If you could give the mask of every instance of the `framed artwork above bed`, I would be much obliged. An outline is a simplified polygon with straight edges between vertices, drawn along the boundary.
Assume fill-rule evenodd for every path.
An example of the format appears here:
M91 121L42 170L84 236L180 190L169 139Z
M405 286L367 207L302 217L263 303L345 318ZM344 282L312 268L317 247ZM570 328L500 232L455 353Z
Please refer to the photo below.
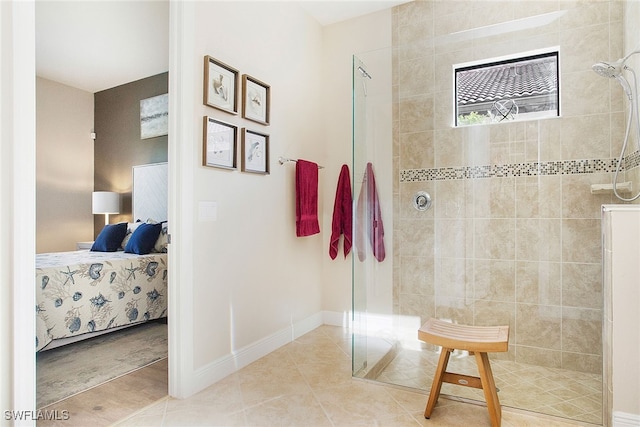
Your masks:
M132 204L133 222L138 220L145 221L148 219L152 219L157 222L162 222L168 220L168 163L159 163L135 166L133 168L133 177Z
M165 94L141 100L140 103L140 123L141 139L148 139L160 136L168 135L168 94Z

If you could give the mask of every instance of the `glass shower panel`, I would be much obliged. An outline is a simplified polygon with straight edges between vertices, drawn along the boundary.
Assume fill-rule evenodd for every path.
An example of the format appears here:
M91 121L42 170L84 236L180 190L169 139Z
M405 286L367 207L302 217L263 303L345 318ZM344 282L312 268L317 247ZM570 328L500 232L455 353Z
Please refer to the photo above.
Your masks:
M366 297L366 280L365 271L362 264L358 263L354 252L352 256L352 279L353 283L352 290L352 313L353 317L352 354L352 372L354 376L365 376L368 364L367 358L366 319L367 304ZM366 105L365 101L366 85L365 78L361 71L365 66L359 59L354 56L352 73L353 89L352 95L353 121L352 125L353 137L353 157L352 182L354 182L354 192L362 191L361 186L357 184L355 171L362 167L362 159L366 158L365 128L366 124ZM358 223L359 219L355 217L354 226ZM353 251L358 251L354 246Z
M375 379L378 371L383 365L383 361L389 358L396 344L397 322L393 313L393 149L392 116L391 57L389 48L353 57L353 147L354 229L353 284L353 374L358 377Z
M588 277L600 277L598 260L583 262L576 256L563 252L562 236L585 227L597 228L596 220L563 219L559 189L576 178L556 173L557 161L540 162L539 154L560 124L557 119L452 128L452 113L444 98L450 94L435 84L420 81L429 77L427 72L415 73L415 63L404 57L413 49L398 47L360 53L353 57L353 189L354 193L353 312L353 376L429 392L440 349L417 339L418 328L431 317L465 325L510 325L509 352L490 354L501 405L595 424L602 423L602 383L599 333L601 303L588 301L585 308L575 306L583 296L573 292L573 277L582 277L580 268L593 273ZM473 376L478 374L474 357L463 351L454 352L449 362L450 371ZM442 396L484 402L483 390L443 384ZM371 237L376 237L371 212L373 199L378 202L383 229L384 259ZM432 203L429 209L420 210L418 196L428 193ZM585 343L592 334L595 346L583 349ZM450 63L433 65L451 71ZM562 259L562 255L576 258L572 263ZM375 178L375 193L371 187L371 177Z

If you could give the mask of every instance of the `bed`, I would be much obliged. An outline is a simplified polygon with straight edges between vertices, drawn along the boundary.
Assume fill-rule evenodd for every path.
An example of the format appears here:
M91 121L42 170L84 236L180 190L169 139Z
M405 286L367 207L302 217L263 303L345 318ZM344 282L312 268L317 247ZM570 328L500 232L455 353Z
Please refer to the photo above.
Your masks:
M153 253L146 255L140 255L122 252L94 252L86 250L82 251L41 254L36 256L36 347L36 351L42 350L54 340L84 335L117 328L155 319L166 317L167 303L167 253Z
M167 317L167 260L168 228L166 220L167 202L166 182L167 163L160 164L137 166L133 168L133 189L132 194L133 216L138 221L130 223L110 224L103 229L91 250L36 254L36 351L46 350L57 346L137 324ZM105 238L108 243L108 249L99 245ZM147 240L138 239L144 233ZM150 228L156 233L149 237ZM137 246L144 241L144 247Z

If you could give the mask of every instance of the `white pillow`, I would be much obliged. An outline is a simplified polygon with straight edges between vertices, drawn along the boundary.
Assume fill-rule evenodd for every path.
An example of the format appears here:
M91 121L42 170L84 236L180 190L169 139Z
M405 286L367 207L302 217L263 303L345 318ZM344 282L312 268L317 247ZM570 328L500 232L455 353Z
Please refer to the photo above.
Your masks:
M123 240L121 244L121 248L124 249L126 246L131 236L135 230L142 222L137 222L133 223L128 223L127 226L127 231Z
M168 233L168 222L163 222L160 234L157 240L153 249L153 252L162 253L167 253L167 247L169 243L168 238L169 234Z

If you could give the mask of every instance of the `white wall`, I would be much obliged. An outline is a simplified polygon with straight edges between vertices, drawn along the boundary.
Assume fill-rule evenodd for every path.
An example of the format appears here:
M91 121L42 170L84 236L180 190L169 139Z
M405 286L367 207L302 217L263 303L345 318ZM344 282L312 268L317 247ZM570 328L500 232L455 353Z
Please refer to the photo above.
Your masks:
M339 254L335 260L331 260L328 254L333 207L337 181L342 164L349 164L351 173L352 153L352 55L391 47L391 38L392 8L325 27L323 34L323 86L332 90L324 97L325 125L325 143L329 158L324 173L326 190L325 194L324 229L329 231L324 235L323 250L324 276L323 293L323 309L335 315L336 319L351 311L351 255L344 260L342 242ZM376 181L381 200L385 225L385 241L387 252L387 259L380 266L378 280L383 283L388 283L388 290L391 290L392 259L391 188L392 181L391 152L391 112L389 103L389 119L381 119L378 124L385 125L390 129L378 133L388 135L388 141L378 141L389 150L387 154L380 153L380 163L375 164ZM391 75L380 75L386 69L374 67L378 73L375 77L376 82L371 81L371 88L379 87L374 83L379 82L391 82ZM352 183L353 198L357 198L360 190L360 183ZM385 294L387 298L381 298L391 303L390 296ZM356 175L362 175L363 171L356 171ZM390 98L391 87L387 86Z
M638 261L640 254L640 208L622 205L604 205L603 210L603 218L604 292L607 297L605 301L605 335L609 338L608 342L610 347L606 350L605 365L607 369L606 384L609 395L609 402L614 426L640 425L640 331L637 327L640 323L640 291L637 286L640 275L640 265Z
M33 2L0 2L0 55L2 59L0 71L0 344L4 350L0 354L0 406L5 410L31 410L35 408L35 356L31 331L35 331L35 318L33 310L35 303L35 290L33 283L35 240L35 15ZM7 418L3 413L0 425L33 425L33 420L15 421Z
M179 212L191 226L176 235L176 255L182 258L183 274L178 279L192 294L184 306L187 323L193 325L185 342L192 341L192 360L180 362L193 381L187 394L222 376L226 371L243 364L244 360L230 360L249 348L274 337L277 345L295 335L295 327L313 318L311 328L320 324L322 276L322 234L297 239L295 232L295 163L278 165L277 156L306 159L326 164L321 117L321 46L321 28L297 6L289 3L233 2L196 2L174 6L178 10L182 10L183 38L181 57L189 63L180 67L186 75L177 77L170 72L170 93L178 83L191 94L181 94L180 124L188 127L170 134L169 150L183 157L173 167L184 168L181 173ZM202 104L204 55L209 55L271 86L271 126L263 126ZM270 175L257 175L202 166L202 122L205 115L270 135ZM199 209L203 201L217 204L217 219L213 221L200 220ZM326 188L320 183L320 216L324 208L321 198ZM260 355L260 349L246 360Z
M94 121L94 97L92 93L41 78L36 78L37 101L36 106L36 131L37 135L36 166L36 199L37 207L36 230L36 253L76 250L76 242L93 240L93 217L91 207L91 195L94 185L94 142L90 137Z
M278 165L277 156L308 159L321 164L326 163L320 119L321 34L319 26L294 6L246 2L220 2L214 4L203 2L197 4L196 34L193 58L202 65L204 55L210 55L271 86L271 125L267 127L213 109L197 102L194 108L196 135L201 137L202 117L208 115L247 128L268 133L270 137L271 174L266 176L195 166L195 202L214 201L219 209L216 222L202 222L194 218L195 233L194 286L196 304L194 308L195 342L195 365L200 366L276 332L319 311L322 279L320 265L322 239L320 235L301 238L295 237L295 164ZM195 81L203 81L203 65L193 77ZM211 324L224 333L209 334ZM192 142L201 147L202 138ZM196 165L202 164L202 159L194 159ZM321 196L326 189L320 185ZM212 20L215 15L224 18Z
M185 352L186 359L173 358L179 378L191 377L183 386L173 388L173 393L180 397L190 394L259 356L268 348L273 348L322 323L324 311L329 311L329 322L338 324L351 307L351 266L349 258L330 261L328 250L336 182L342 163L351 164L351 56L354 52L390 45L391 14L389 10L323 29L295 3L229 2L195 2L174 5L172 13L182 24L178 54L173 57L177 71L170 67L170 92L183 94L171 100L182 116L170 133L169 150L179 158L173 164L181 178L176 191L177 216L183 216L192 226L176 232L174 260L183 267L176 292L181 292L189 301L174 309L174 314L185 320L174 333L193 353ZM271 85L271 125L266 127L204 105L202 101L203 63L206 54ZM265 132L270 135L271 174L263 176L202 166L202 116L211 116L237 126ZM321 234L302 238L295 237L295 164L278 165L278 156L312 160L324 166L319 173L319 210ZM198 214L202 202L213 202L217 208L216 221L202 220Z

